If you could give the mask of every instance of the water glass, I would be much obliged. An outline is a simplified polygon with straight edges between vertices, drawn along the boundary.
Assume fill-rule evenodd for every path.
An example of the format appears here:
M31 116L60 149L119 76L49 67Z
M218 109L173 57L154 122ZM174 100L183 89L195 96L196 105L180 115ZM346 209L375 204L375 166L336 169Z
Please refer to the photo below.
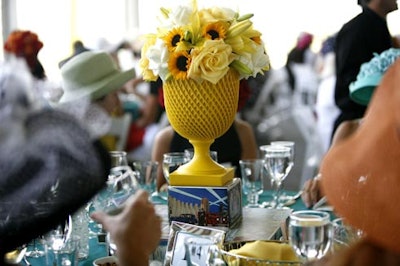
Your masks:
M290 215L289 224L289 242L298 256L305 261L310 261L319 259L326 255L331 248L333 241L333 235L331 222L329 213L321 211L309 210L295 211Z
M185 149L184 151L186 155L189 159L190 161L193 158L194 154L194 149ZM217 151L210 151L209 153L211 158L216 162L218 162L218 155Z
M363 236L363 232L362 231L351 226L347 224L343 218L337 218L332 221L333 231L333 240L334 250L337 250L343 247L345 247L361 238Z
M72 237L79 237L79 247L77 255L79 260L85 259L88 257L89 253L89 244L90 232L89 228L90 218L88 213L87 206L84 206L78 210L72 217Z
M163 165L162 163L164 177L169 185L169 174L178 169L178 167L189 162L191 160L186 156L185 152L171 152L169 153L165 153L163 156Z
M195 237L189 237L185 238L184 242L185 248L185 259L187 263L184 265L197 266L211 266L227 265L224 260L221 251L216 242L211 239L206 237L197 236Z
M123 151L110 151L109 154L111 158L111 168L121 166L126 166L128 165L127 156L127 152Z
M239 163L241 171L242 181L243 192L247 195L247 205L244 207L260 207L259 202L259 195L263 190L263 177L262 173L263 169L263 160L259 159L250 159L246 160L240 160Z
M280 195L282 187L282 184L291 169L292 165L292 159L293 159L291 155L290 148L284 146L272 145L263 145L262 149L264 153L264 166L269 176L275 185L274 201L273 206L275 208L282 208L279 203L280 203Z
M135 171L137 180L138 182L139 188L146 190L149 194L151 196L156 196L157 193L156 188L157 171L158 167L158 162L156 161L134 161L133 164L133 170Z
M78 252L80 248L80 237L78 236L72 236L62 247L58 252L56 261L56 265L59 266L78 266L78 261L79 257Z

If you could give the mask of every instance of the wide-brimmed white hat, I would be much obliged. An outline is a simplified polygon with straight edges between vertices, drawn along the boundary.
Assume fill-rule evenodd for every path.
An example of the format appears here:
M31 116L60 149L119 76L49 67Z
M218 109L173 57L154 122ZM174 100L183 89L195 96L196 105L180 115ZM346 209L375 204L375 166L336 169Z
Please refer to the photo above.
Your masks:
M64 93L60 100L60 103L70 102L85 97L89 97L93 100L96 100L122 87L126 82L135 77L135 72L134 68L124 71L120 71L117 67L111 56L105 52L101 52L87 51L75 56L62 66L61 71Z

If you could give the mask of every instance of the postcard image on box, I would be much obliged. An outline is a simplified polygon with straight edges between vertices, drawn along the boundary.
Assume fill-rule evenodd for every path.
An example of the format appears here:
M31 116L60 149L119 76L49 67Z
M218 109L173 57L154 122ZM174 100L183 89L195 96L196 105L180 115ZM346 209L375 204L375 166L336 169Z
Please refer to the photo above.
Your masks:
M168 198L169 218L170 222L175 221L204 226L219 226L230 227L239 222L240 222L242 215L242 204L240 179L235 179L226 186L222 187L201 187L179 186L170 186L168 192Z
M224 230L208 227L199 226L190 224L173 221L171 225L168 241L166 254L164 262L164 266L173 266L188 265L186 249L184 243L186 238L196 239L196 243L204 243L215 244L219 247L222 247L225 237L226 232ZM199 250L195 253L202 256L197 258L197 265L201 266L205 264L206 260L205 258L206 254L206 250Z

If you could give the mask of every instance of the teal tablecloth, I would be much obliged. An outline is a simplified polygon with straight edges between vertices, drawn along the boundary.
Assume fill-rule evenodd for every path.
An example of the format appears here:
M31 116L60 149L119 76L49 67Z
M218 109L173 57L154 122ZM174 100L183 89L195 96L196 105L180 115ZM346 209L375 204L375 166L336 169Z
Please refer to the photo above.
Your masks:
M79 266L93 266L93 261L98 258L103 257L108 255L106 246L105 242L99 241L99 238L94 237L89 240L89 256L87 259L79 261ZM29 258L28 260L32 266L46 266L46 260L43 256L42 258ZM301 199L299 197L295 203L289 206L288 207L294 210L301 210L306 208ZM271 201L273 197L272 191L264 191L260 196L260 202L267 201ZM293 195L297 193L296 191L283 191L284 194L289 195ZM247 203L244 195L243 200L243 206Z

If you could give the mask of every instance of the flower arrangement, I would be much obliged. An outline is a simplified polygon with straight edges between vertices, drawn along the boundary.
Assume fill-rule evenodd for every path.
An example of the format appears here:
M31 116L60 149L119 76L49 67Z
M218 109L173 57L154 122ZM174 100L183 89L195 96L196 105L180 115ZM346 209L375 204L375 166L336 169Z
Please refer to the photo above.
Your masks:
M200 83L205 80L215 84L231 69L237 70L240 79L247 78L269 70L270 66L269 59L261 38L261 33L253 28L253 24L249 19L254 15L250 14L241 16L236 12L228 8L212 8L198 9L196 0L193 0L191 5L181 6L174 10L161 8L161 26L157 29L157 33L146 35L140 63L143 73L143 79L154 82L159 77L165 82L172 78L179 80L192 79Z

